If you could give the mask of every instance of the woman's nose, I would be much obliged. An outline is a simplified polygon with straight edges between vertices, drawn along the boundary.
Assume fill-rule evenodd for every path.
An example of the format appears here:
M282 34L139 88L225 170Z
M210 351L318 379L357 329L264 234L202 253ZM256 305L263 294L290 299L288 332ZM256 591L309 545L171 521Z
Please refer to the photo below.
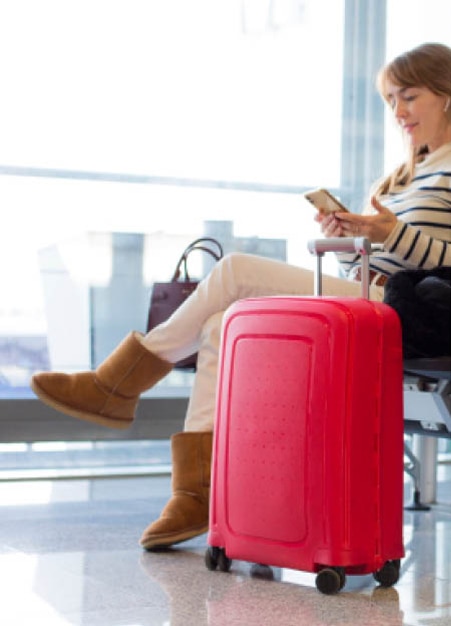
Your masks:
M406 109L405 105L402 100L397 100L395 103L393 108L394 112L396 118L401 118L405 117L406 113Z

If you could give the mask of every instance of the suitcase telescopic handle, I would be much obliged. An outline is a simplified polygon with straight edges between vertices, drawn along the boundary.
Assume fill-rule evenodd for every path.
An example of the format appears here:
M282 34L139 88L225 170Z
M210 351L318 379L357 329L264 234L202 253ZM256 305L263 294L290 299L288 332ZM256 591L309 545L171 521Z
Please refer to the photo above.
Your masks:
M372 245L368 238L362 237L351 238L341 237L323 238L308 241L308 249L310 253L315 255L317 260L314 273L314 295L318 296L322 295L322 257L327 252L337 252L348 253L353 252L361 255L362 261L362 269L361 273L362 277L361 283L362 287L362 297L369 299L369 257L373 250L380 248L378 245Z

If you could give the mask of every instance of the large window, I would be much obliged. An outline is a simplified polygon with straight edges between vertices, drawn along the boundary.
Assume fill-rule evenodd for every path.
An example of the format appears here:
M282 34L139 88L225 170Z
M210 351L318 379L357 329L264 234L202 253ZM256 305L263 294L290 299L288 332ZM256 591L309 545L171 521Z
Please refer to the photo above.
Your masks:
M301 198L302 190L323 185L338 193L355 210L360 210L369 182L402 157L400 142L373 87L376 70L387 57L428 39L450 43L451 5L448 0L203 0L4 0L0 5L0 76L2 88L0 107L0 195L3 213L0 234L0 267L3 298L0 304L0 396L10 398L29 397L28 379L33 370L44 368L80 369L94 366L131 328L144 329L152 281L169 277L184 244L204 233L219 236L227 250L242 249L306 265L311 264L305 242L317 233L310 208ZM176 371L153 392L157 396L185 395L192 380ZM337 271L332 260L327 269Z
M2 164L99 172L108 172L283 185L322 184L335 187L339 184L340 152L344 0L314 0L131 0L5 0L1 10L1 39L4 78L3 122L0 160ZM325 141L327 146L327 169L324 160Z

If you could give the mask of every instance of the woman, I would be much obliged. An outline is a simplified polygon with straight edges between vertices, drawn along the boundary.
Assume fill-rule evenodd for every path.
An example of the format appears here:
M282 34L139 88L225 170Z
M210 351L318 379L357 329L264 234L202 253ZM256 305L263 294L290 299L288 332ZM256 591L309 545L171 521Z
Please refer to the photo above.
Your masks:
M217 366L222 316L228 305L241 298L282 294L307 295L312 293L313 277L310 271L273 260L250 255L230 254L220 261L192 295L169 320L146 335L131 332L109 357L94 371L68 375L61 373L39 373L33 377L31 385L36 394L49 405L69 415L112 427L122 428L131 424L140 393L154 385L172 369L174 363L198 350L198 367L189 403L183 432L172 436L173 494L158 519L144 531L141 542L145 549L161 548L197 536L207 530L210 471ZM388 275L405 268L430 268L451 264L450 226L451 196L451 48L437 44L424 44L398 57L381 70L378 80L379 91L391 108L408 144L409 157L405 163L372 190L370 203L362 214L338 213L324 217L320 211L316 217L325 236L364 236L382 245L382 250L371 257L371 299L383 300L383 285ZM360 295L358 255L342 254L339 259L347 278L324 277L324 291L337 295Z

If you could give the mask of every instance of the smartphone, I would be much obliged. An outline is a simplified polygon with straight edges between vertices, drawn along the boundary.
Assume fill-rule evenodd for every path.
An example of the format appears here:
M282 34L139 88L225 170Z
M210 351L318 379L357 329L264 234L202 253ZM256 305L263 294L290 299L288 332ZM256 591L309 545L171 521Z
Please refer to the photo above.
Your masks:
M328 214L339 211L344 212L349 212L349 210L334 197L330 192L325 189L317 189L305 193L304 196L321 214Z

